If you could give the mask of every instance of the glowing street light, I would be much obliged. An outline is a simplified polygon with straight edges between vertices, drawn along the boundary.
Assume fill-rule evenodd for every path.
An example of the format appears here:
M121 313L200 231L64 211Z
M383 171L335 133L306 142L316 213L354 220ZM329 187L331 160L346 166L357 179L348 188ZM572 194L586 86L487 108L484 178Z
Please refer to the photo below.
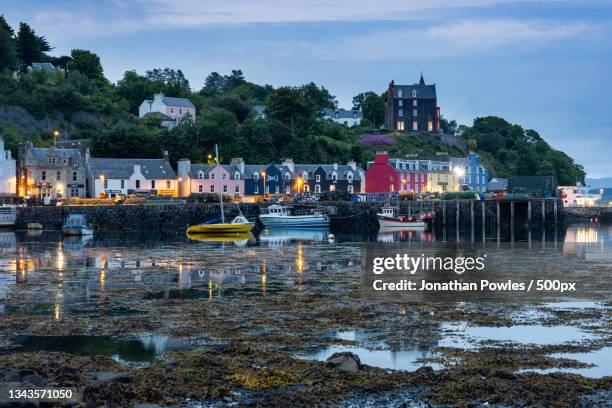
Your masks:
M263 194L264 200L266 197L266 173L267 172L263 171L260 173L263 179Z

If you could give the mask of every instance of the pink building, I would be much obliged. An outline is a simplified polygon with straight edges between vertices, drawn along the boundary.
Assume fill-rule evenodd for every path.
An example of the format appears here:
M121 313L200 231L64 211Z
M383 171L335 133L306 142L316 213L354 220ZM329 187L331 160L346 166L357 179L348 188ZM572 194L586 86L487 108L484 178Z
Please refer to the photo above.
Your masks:
M143 117L148 114L159 114L162 118L162 123L168 123L167 127L175 127L181 120L187 116L189 116L194 122L196 118L196 108L190 100L185 98L167 97L162 93L156 93L153 100L144 100L139 108L139 117ZM171 125L173 121L175 125Z
M234 164L226 165L213 165L191 164L189 160L185 159L179 161L178 167L180 190L180 195L184 197L192 193L217 193L221 192L225 194L238 195L244 195L245 189L245 183L240 170L238 166Z

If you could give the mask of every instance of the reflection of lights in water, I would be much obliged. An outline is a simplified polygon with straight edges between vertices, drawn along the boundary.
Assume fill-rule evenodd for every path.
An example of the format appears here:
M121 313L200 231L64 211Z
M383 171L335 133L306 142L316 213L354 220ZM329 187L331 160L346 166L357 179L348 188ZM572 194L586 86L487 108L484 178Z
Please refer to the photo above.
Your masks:
M598 230L594 227L586 227L582 228L569 228L566 233L565 238L565 242L586 243L594 243L599 242Z
M105 275L106 259L105 255L101 255L100 260L101 258L101 264L99 278L100 286L100 290L104 290L105 282Z
M62 305L63 295L61 291L57 291L55 298L54 311L54 317L56 321L61 319L62 317Z
M209 300L212 300L212 295L213 289L212 291L213 287L212 282L211 280L208 281L209 293Z
M56 261L56 268L59 270L63 270L65 266L66 259L63 250L62 243L60 242L59 241L58 246Z
M303 247L301 241L298 244L297 250L296 263L297 273L301 275L301 273L302 275L304 270L304 266Z
M264 257L262 260L262 275L261 279L262 287L262 292L266 292L267 272L266 260Z

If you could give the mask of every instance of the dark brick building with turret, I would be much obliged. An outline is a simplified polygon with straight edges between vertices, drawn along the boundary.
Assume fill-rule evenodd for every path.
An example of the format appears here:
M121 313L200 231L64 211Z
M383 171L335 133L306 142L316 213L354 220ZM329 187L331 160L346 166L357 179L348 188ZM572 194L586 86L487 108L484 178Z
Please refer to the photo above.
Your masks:
M422 74L419 83L410 85L396 85L393 80L389 85L386 103L385 104L385 126L387 129L405 132L427 132L438 133L440 130L440 109L437 105L437 101L436 88L435 84L430 85L426 85Z

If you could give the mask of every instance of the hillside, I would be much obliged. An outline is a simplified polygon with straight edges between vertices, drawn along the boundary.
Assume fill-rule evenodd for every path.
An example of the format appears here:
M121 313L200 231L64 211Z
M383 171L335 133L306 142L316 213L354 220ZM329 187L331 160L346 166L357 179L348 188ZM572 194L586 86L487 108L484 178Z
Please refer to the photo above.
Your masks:
M337 99L326 89L313 83L297 86L276 88L247 81L240 69L224 75L214 72L206 77L205 86L194 91L180 69L151 69L143 74L128 70L118 83L111 83L105 78L102 63L97 55L87 50L73 49L70 56L49 56L51 46L23 22L16 33L0 18L0 56L10 56L0 59L0 133L15 155L19 144L28 141L44 146L53 145L53 131L58 130L63 138L88 138L92 140L93 155L109 157L159 157L163 150L168 150L173 163L186 156L194 162L204 162L217 142L220 146L221 159L226 162L232 157L241 157L252 163L277 162L288 156L299 162L344 162L354 159L363 164L380 148L395 155L416 154L426 158L433 158L436 152L445 151L452 155L464 155L468 148L480 153L494 175L505 177L513 175L554 174L562 185L584 179L584 171L567 155L550 147L536 131L524 129L497 117L476 118L472 126L457 126L454 121L442 120L442 127L448 134L461 133L462 137L431 135L412 136L386 133L379 129L384 113L384 95L371 91L355 95L354 106L363 108L364 118L361 126L350 128L319 118L320 109L337 107ZM198 112L196 121L185 120L170 132L152 120L141 120L137 117L138 107L144 99L151 99L157 91L169 96L190 98ZM26 69L33 62L51 62L60 70L52 71ZM254 112L255 105L266 105L266 118L256 118Z

